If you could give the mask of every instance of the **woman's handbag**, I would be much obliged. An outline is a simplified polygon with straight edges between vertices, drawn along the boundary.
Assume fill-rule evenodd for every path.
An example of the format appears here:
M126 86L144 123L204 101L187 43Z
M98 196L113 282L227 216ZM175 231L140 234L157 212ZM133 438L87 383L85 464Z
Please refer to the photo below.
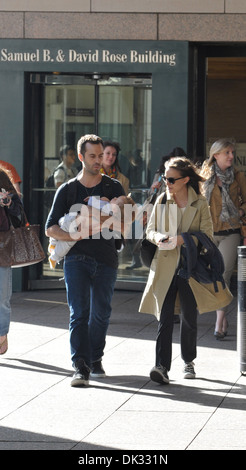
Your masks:
M141 243L140 252L140 257L142 262L146 267L150 267L151 264L156 250L157 246L148 240L144 237Z
M22 225L15 228L9 216L10 226L9 230L0 232L0 267L23 267L38 263L45 259L45 254L39 239L39 225L29 225L23 209L22 218Z
M146 238L146 227L145 227L143 239L141 240L140 251L140 257L142 262L146 267L150 267L151 264L157 248L157 246L148 240ZM161 202L164 205L166 202L166 194L165 192Z

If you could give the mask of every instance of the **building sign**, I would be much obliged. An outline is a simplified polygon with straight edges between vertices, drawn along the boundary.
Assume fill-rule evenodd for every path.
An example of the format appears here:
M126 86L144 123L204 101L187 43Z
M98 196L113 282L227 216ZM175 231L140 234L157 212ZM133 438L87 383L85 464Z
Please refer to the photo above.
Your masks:
M17 51L4 47L0 50L0 61L8 63L12 62L17 63L33 62L68 63L103 63L112 64L116 63L141 64L165 64L171 66L176 66L176 53L166 53L161 50L146 50L142 52L136 49L132 49L126 52L114 52L109 49L91 49L87 50L79 49L70 49L66 50L60 49L51 51L51 49L37 49L31 52L27 50Z
M240 170L245 172L246 175L246 143L239 143L237 144L236 145L236 151L235 160L235 164Z
M66 110L66 114L67 116L80 117L93 117L94 115L94 109L86 108L71 108L67 107Z

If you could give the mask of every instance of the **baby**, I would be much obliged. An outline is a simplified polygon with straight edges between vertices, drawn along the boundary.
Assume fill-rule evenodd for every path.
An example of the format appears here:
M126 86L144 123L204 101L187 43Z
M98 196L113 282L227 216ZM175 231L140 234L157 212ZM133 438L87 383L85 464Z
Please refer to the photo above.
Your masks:
M101 214L101 222L105 221L113 215L118 214L120 208L121 222L124 220L124 205L130 204L134 207L134 202L130 196L122 196L113 198L111 201L104 197L100 199L94 196L89 197L91 198L87 198L87 203L89 211L89 214L92 213L92 209L99 209ZM53 238L49 238L49 243L48 250L50 254L49 259L50 268L55 270L56 264L60 262L76 242L76 240L67 241L57 240ZM62 230L68 232L71 224L78 216L76 212L72 212L59 219L59 225ZM134 213L132 213L132 217L134 218ZM135 219L131 220L131 222Z
M65 241L57 240L54 238L50 237L49 240L48 252L50 253L49 260L50 268L55 269L57 263L59 263L70 249L77 241ZM66 215L59 219L59 225L64 231L69 232L70 224L74 221L78 214L73 212Z

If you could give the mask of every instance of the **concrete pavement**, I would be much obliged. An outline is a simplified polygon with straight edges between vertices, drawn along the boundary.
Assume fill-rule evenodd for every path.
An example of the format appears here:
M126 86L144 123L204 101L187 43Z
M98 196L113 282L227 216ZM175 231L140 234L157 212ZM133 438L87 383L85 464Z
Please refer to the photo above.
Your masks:
M237 307L235 298L229 316L229 335L222 341L218 341L213 337L215 313L201 314L198 320L198 356L195 362L197 378L193 380L183 379L179 340L179 324L174 324L173 345L173 358L169 385L160 385L149 380L149 371L154 364L155 342L157 323L153 316L137 313L142 292L114 291L113 310L103 364L107 374L107 378L90 380L90 386L85 388L71 388L70 383L72 372L70 360L68 326L69 314L64 290L13 293L12 300L13 309L8 352L0 358L1 389L0 412L0 450L57 450L98 451L127 450L131 451L206 450L244 450L246 446L246 377L241 375L236 347Z

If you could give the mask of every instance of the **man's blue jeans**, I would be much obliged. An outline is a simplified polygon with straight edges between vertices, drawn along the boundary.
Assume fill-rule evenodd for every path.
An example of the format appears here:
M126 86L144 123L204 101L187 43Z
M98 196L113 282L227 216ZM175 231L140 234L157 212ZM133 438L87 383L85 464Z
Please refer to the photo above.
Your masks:
M70 341L71 355L73 366L82 357L88 366L102 357L106 341L106 335L109 323L111 312L111 303L117 274L117 270L84 255L73 255L65 257L64 270L67 295L67 299L70 311Z

